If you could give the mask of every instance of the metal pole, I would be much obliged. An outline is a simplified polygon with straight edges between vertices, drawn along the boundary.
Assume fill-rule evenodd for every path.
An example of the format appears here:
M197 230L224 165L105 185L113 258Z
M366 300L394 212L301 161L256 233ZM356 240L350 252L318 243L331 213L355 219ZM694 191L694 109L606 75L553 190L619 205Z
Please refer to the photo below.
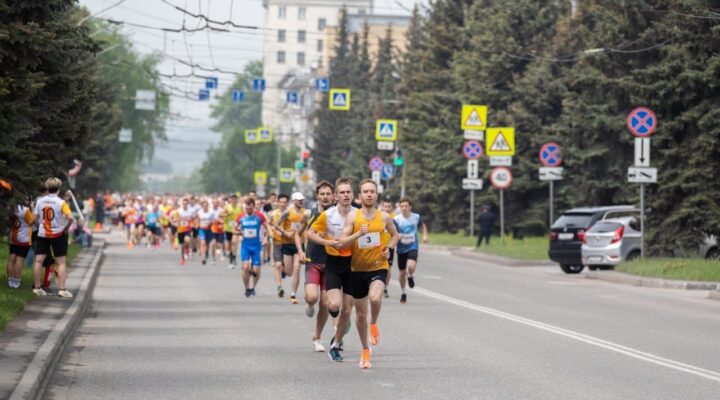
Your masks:
M504 189L500 189L500 215L501 237L501 243L504 247L505 244L504 215Z
M401 192L400 197L403 198L405 197L405 175L406 165L404 165L400 168L402 168L401 183Z
M474 218L475 220L474 211L474 190L470 190L470 237L474 237Z
M280 141L278 136L275 140L276 144L276 164L277 169L276 174L276 192L279 196L280 190L280 180L281 158L281 154Z
M550 190L549 199L549 227L551 227L553 223L554 219L554 215L553 217L554 211L554 181L550 179L550 187L549 192Z
M644 184L640 182L640 197L641 219L640 223L641 237L641 257L643 260L645 256L644 235L645 212L644 191Z

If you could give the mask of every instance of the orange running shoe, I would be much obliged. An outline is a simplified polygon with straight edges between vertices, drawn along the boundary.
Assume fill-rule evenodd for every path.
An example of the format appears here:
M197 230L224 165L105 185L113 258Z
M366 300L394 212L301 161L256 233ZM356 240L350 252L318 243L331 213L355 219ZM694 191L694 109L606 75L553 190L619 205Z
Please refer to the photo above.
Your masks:
M377 345L379 342L379 329L377 325L378 324L370 324L370 341L372 345Z
M370 349L363 349L361 353L360 361L359 364L360 368L364 369L368 369L372 366L371 365L370 359L371 353Z

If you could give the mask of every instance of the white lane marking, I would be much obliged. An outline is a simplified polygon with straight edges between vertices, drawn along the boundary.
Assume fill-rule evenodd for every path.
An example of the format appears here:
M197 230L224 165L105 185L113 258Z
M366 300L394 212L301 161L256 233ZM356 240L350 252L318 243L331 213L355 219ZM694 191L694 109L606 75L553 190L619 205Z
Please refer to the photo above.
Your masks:
M570 338L582 342L651 363L691 374L714 381L720 382L720 372L713 371L675 361L644 352L618 344L580 333L500 311L495 309L481 306L421 288L415 287L414 292L445 302L504 319L522 324Z
M424 279L435 280L440 280L444 279L440 276L434 275L420 275L420 278Z

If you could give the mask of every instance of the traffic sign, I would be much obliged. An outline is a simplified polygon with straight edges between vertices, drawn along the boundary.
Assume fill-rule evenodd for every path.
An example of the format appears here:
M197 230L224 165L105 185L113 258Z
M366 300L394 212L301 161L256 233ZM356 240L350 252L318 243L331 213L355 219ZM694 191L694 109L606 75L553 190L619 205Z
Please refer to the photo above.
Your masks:
M378 150L387 150L391 151L394 150L394 142L388 141L377 141L377 146Z
M208 101L210 97L210 93L208 89L199 89L198 94L198 100L201 101Z
M372 172L373 171L381 171L383 167L384 163L380 157L373 157L369 162L369 166Z
M380 119L376 121L376 140L381 141L397 141L397 120Z
M299 97L297 92L291 91L289 92L287 92L286 101L291 104L296 104L300 101L298 101Z
M208 89L217 89L218 87L218 78L216 77L207 77L205 83L205 88Z
M259 78L255 78L253 81L253 91L256 92L264 92L266 87L266 83L265 79Z
M257 185L265 185L267 182L267 172L265 171L255 171L254 174L254 183Z
M540 167L539 170L539 180L543 181L547 181L562 180L563 178L562 174L563 174L563 167Z
M506 167L497 167L493 169L492 168L489 178L491 182L492 186L498 189L506 189L510 187L512 182L512 173L510 169Z
M232 101L237 103L239 102L243 102L244 100L245 95L244 91L238 90L233 90L232 93Z
M132 142L133 133L132 129L122 128L124 129L120 129L119 134L119 142L125 143L129 143Z
M382 179L386 180L394 178L395 176L396 171L395 170L395 166L392 164L384 164L382 167L381 171L381 175Z
M513 127L502 127L487 128L486 132L487 142L486 153L490 156L513 156L515 153L515 132Z
M638 107L631 111L627 118L627 126L631 133L633 135L637 137L650 137L655 132L657 125L657 118L654 112L648 108L644 107Z
M350 110L351 100L351 89L330 89L329 94L329 110L337 110L346 111Z
M657 168L650 168L632 167L628 167L628 181L635 183L657 183Z
M289 183L294 181L295 179L295 173L294 169L290 168L280 168L280 181L284 183Z
M273 142L272 141L272 132L271 128L267 127L259 127L257 130L258 134L258 138L257 141L263 143Z
M467 140L473 140L484 141L484 131L466 130L464 130L463 134L463 138Z
M510 156L492 156L490 157L489 158L489 162L490 166L496 167L499 166L508 166L506 167L512 166L512 157Z
M329 82L329 78L325 77L317 79L316 78L315 85L316 90L321 92L326 93L329 91L330 86Z
M378 185L382 184L381 183L381 171L379 170L374 170L373 172L372 170L371 179Z
M562 163L562 159L561 146L554 142L548 142L542 146L539 153L539 157L541 164L547 167L558 167Z
M483 105L464 105L462 106L461 119L461 129L466 130L485 130L487 118L487 106Z
M259 184L257 185L256 186L256 192L257 196L261 197L265 197L266 194L265 189L265 184Z
M481 179L463 179L462 181L462 185L463 189L468 190L482 190L483 186L483 180Z
M463 147L463 154L467 160L476 160L483 155L483 148L481 143L477 141L471 140L473 141L466 141Z
M645 138L637 137L634 140L635 144L634 149L634 166L639 167L650 167L650 137Z
M475 159L476 160L468 160L467 164L468 168L467 174L467 178L472 179L477 179L479 174L479 161Z
M258 143L258 135L257 130L253 129L247 129L249 130L245 130L245 143L249 144L253 144Z
M147 110L154 111L156 107L156 92L153 90L145 90L140 89L136 90L135 103L135 109L140 110Z

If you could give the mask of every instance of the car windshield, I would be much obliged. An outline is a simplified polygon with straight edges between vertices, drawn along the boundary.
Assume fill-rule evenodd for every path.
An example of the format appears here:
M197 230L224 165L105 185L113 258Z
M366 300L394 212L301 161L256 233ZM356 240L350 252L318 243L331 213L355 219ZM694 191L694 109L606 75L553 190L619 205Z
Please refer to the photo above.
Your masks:
M565 214L561 215L559 219L552 225L552 228L575 227L587 227L592 219L592 214L580 213L573 213L571 214Z
M591 233L606 233L613 232L623 225L622 224L613 222L599 222L592 227L588 232Z

